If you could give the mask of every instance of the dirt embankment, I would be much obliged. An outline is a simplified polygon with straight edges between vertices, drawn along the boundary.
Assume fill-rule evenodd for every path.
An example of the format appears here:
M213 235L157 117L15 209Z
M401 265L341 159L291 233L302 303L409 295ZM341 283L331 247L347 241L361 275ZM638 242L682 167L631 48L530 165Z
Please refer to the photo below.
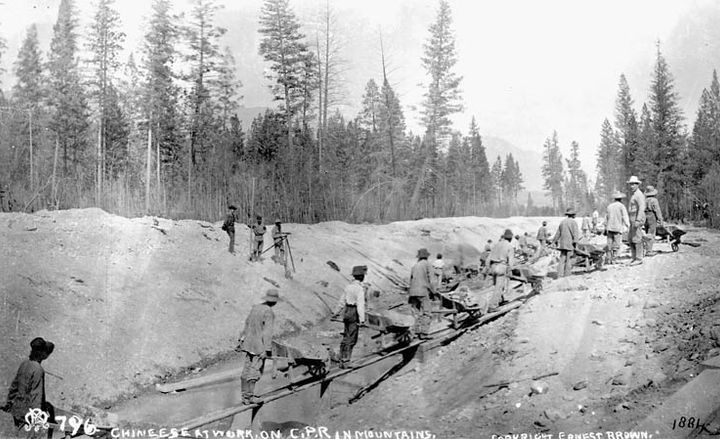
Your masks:
M217 224L146 217L131 219L110 215L96 208L31 214L0 214L0 287L2 293L0 393L4 396L20 362L28 355L30 340L39 335L56 343L55 353L43 364L47 370L64 378L47 377L48 399L65 408L77 405L101 405L193 364L232 350L250 306L259 301L265 289L277 284L285 301L275 309L280 332L292 332L312 324L328 314L328 307L343 288L352 265L365 264L370 267L369 280L383 290L394 287L388 277L407 278L418 247L427 247L433 254L440 251L454 257L477 257L473 250L453 251L465 243L481 247L488 238L495 240L508 225L521 230L536 231L541 218L515 218L504 220L461 218L413 221L379 226L332 222L313 225L287 224L297 272L292 280L285 279L283 269L271 261L269 251L260 263L247 262L248 229L242 225L237 226L237 256L227 253L227 237ZM342 272L335 272L326 262L335 262ZM264 245L270 246L269 232Z
M681 245L678 253L671 252L669 244L657 244L656 249L662 252L636 267L618 265L590 273L578 271L570 278L550 282L543 293L503 319L480 328L445 347L426 363L401 373L379 386L371 396L347 408L336 408L318 422L336 429L363 429L370 425L379 430L429 430L439 437L474 438L513 433L580 433L630 430L668 397L699 372L699 365L704 359L720 354L720 324L717 319L720 308L719 278L720 236L717 232L690 228L685 240L703 244L697 248ZM533 395L530 378L554 373L541 380L547 391ZM507 383L499 388L489 385Z

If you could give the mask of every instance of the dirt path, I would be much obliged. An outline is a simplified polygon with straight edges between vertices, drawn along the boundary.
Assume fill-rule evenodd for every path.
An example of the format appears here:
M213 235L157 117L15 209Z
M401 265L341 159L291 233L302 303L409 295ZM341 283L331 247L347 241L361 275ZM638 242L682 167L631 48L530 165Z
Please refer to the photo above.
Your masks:
M373 427L379 430L430 430L439 437L472 438L512 433L617 431L630 429L669 395L697 373L697 366L704 358L720 353L716 347L720 328L715 326L720 296L718 292L720 235L711 231L691 229L685 240L700 242L702 247L681 246L679 253L671 253L668 244L656 245L663 252L635 267L620 265L590 273L577 272L572 277L552 282L544 292L505 319L483 327L445 347L429 361L385 383L362 401L327 413L318 423L339 430ZM558 374L542 380L547 389L544 393L531 395L531 380L516 382L494 393L486 385L554 373Z

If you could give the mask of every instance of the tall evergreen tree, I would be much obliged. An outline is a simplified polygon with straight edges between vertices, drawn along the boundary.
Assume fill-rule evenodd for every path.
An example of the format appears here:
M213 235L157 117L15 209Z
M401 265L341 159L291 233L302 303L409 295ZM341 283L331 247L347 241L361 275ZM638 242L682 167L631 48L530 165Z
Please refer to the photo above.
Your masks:
M372 78L366 83L365 92L362 98L361 110L359 118L360 127L372 133L376 132L378 128L378 115L380 104L380 92L376 83Z
M238 95L240 89L243 85L236 77L236 68L235 59L229 47L225 47L219 66L218 65L219 75L217 81L216 94L220 112L220 125L223 130L227 130L234 126L231 119L236 113L239 106L239 101L243 97Z
M512 153L508 153L506 157L505 162L501 176L501 186L505 201L514 206L517 202L518 192L523 188L522 186L523 178L519 167L519 163L513 157Z
M682 114L679 104L679 98L674 89L674 81L666 61L662 55L658 44L656 63L651 87L650 106L654 139L653 147L643 152L651 158L651 166L644 170L649 184L655 184L664 195L659 200L664 212L667 212L669 217L678 217L682 206L685 188L685 175L686 143Z
M596 191L604 202L610 202L612 193L616 190L621 190L624 186L624 182L620 182L621 168L617 166L621 160L622 148L616 134L609 121L605 118L601 130L601 139L597 153L597 168Z
M703 178L709 169L712 162L720 163L720 86L716 71L713 71L713 78L709 89L703 89L689 147L690 174L694 183L698 184Z
M486 153L475 117L473 116L470 124L468 140L470 149L470 165L472 176L473 202L476 208L478 203L486 203L492 200L492 177L490 173L490 168Z
M620 76L619 86L615 109L615 127L618 132L618 139L620 143L621 159L621 166L617 173L617 179L616 184L619 189L629 177L637 174L637 169L635 163L638 146L638 127L637 116L633 106L633 100L631 96L628 84L624 74Z
M563 190L564 174L562 156L559 146L557 133L556 130L551 138L546 139L544 146L542 173L544 180L544 188L549 192L552 199L554 214L558 213L563 204Z
M493 196L495 204L499 206L503 203L502 194L502 185L503 165L501 157L500 158L499 154L491 169L492 187L494 192Z
M173 64L176 56L175 46L178 35L178 29L171 11L171 2L167 0L153 0L152 7L153 12L148 30L145 36L144 47L145 87L144 93L145 109L154 144L159 151L161 161L171 180L178 178L182 174L179 166L181 148L177 105L178 101L178 90L174 82Z
M579 156L579 143L573 140L571 147L570 159L566 159L568 172L567 199L567 204L577 210L586 209L586 196L588 191L587 184L587 175L582 169L582 165Z
M440 0L436 20L429 28L430 34L428 41L424 44L424 55L422 59L422 63L430 79L423 104L423 122L429 136L433 142L448 134L451 126L450 116L462 110L460 90L459 86L462 78L453 71L457 58L455 47L455 39L452 28L452 20L450 7L447 0Z
M77 57L78 47L77 43L78 39L77 31L78 21L73 0L61 0L57 21L53 28L53 36L51 41L48 66L50 91L48 98L52 113L50 127L55 134L63 153L63 169L66 176L68 172L68 164L73 164L74 175L78 175L78 167L87 148L88 108L84 90L82 86Z
M296 16L289 6L289 0L265 0L262 7L260 19L260 32L262 36L258 52L271 64L270 69L273 73L267 76L275 82L269 86L276 100L283 101L284 113L287 123L288 146L292 149L292 121L298 110L298 96L303 96L303 85L302 80L308 56L308 50Z
M42 59L38 41L37 26L33 24L28 28L26 36L18 53L17 59L14 65L14 70L17 81L13 87L12 92L13 99L21 106L31 108L36 108L41 104L43 97L44 84Z
M387 159L385 162L386 173L392 177L402 176L406 175L407 167L407 162L409 158L409 146L405 138L406 125L403 111L399 99L387 79L384 79L379 98L378 119L378 127L381 140L381 147L384 152L383 156Z
M110 100L113 100L113 111L117 117L121 111L118 103L116 91L113 87L113 78L119 66L118 56L126 35L120 29L121 25L119 13L113 8L114 0L99 0L90 28L90 39L87 47L91 54L89 61L92 67L93 75L90 82L91 94L95 101L98 109L98 143L96 147L96 183L98 190L101 186L108 166L106 162L106 154L109 144L113 143L118 139L108 139L107 123L122 124L121 120L108 122ZM119 159L117 149L112 156ZM115 163L110 163L109 167L115 167Z

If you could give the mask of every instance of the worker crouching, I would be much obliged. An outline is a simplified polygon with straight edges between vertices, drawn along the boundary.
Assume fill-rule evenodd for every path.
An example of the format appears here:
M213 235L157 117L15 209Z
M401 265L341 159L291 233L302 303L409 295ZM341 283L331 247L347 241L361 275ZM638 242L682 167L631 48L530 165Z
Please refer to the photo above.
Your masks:
M367 270L367 266L354 266L352 272L353 280L345 289L338 306L338 312L342 312L342 317L344 325L344 331L343 338L340 345L340 368L347 368L352 356L352 351L358 340L358 336L359 326L364 324L365 320L365 288L363 283Z

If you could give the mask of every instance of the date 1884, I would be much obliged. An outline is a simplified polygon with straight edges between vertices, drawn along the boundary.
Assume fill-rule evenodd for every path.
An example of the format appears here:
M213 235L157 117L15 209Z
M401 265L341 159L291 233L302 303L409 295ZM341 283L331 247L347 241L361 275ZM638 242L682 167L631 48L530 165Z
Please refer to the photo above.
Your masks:
M700 419L693 417L688 417L682 416L682 417L674 419L672 425L672 430L679 429L688 429L692 430L697 428L701 430L705 428L705 424L701 423Z

